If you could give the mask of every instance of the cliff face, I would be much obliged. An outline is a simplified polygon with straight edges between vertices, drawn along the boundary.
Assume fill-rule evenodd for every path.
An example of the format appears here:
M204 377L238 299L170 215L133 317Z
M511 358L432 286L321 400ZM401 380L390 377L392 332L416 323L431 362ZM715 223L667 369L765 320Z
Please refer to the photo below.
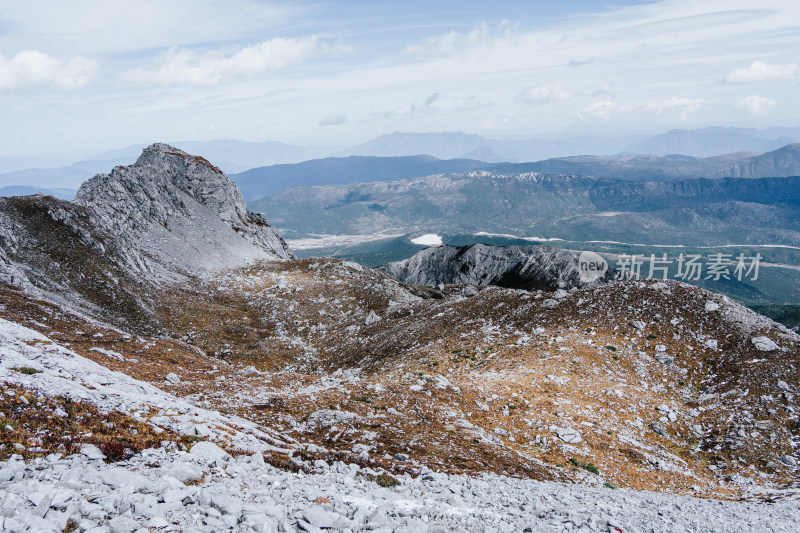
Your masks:
M598 280L591 283L581 281L578 268L578 255L570 251L542 245L497 247L478 244L465 247L442 246L423 250L406 260L387 264L377 268L391 277L412 284L430 286L445 284L495 285L508 288L549 291L587 286L606 282L612 279L614 273L608 272Z

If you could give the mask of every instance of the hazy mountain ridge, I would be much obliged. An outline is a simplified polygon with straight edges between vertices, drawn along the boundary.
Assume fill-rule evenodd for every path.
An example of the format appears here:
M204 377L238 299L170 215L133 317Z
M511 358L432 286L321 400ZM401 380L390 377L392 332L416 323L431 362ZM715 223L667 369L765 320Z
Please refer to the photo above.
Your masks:
M27 196L38 194L50 195L63 200L72 200L77 192L77 189L53 189L41 187L29 186L22 186L16 185L14 186L0 187L0 197Z
M490 165L482 161L463 159L442 160L428 155L385 157L359 156L352 156L341 158L329 158L306 161L301 163L256 168L231 176L245 196L246 200L256 200L275 193L283 189L301 185L306 186L394 180L412 177L485 168Z
M243 191L248 201L254 201L289 187L398 180L435 174L480 170L509 175L531 172L550 174L567 174L636 181L665 181L695 178L744 177L749 178L791 176L800 175L800 159L796 145L789 145L778 150L764 154L755 154L751 152L739 152L706 158L674 155L666 156L623 154L612 156L573 156L526 163L490 163L466 159L439 160L430 156L380 157L351 156L346 158L329 158L290 165L280 165L254 169L232 176Z
M708 177L721 177L750 178L770 176L793 176L800 175L800 144L794 143L783 147L777 150L735 162L709 175Z
M753 128L737 128L708 127L696 130L671 130L630 146L626 151L659 155L680 154L698 157L707 157L741 151L767 152L800 140L800 128L771 128L760 130Z
M426 133L397 133L382 135L357 147L338 153L345 156L390 157L409 157L428 155L442 159L472 159L488 163L529 162L518 168L506 167L508 172L534 171L548 173L569 173L631 179L669 179L683 177L722 177L726 163L745 158L743 151L762 153L800 140L800 130L789 128L772 128L764 130L732 128L706 128L692 131L675 130L654 138L653 145L632 143L631 136L615 137L585 136L551 140L537 139L494 139L458 132ZM249 142L231 140L172 142L177 147L192 153L204 153L220 167L231 173L269 166L295 164L321 158L338 159L330 157L336 149L332 147L292 145L273 141ZM144 145L134 145L122 149L110 150L91 160L77 162L67 167L17 170L0 174L0 185L21 185L45 188L75 187L96 173L114 165L132 163ZM696 146L707 146L711 148L701 150L702 155L713 155L695 160L674 155L686 152L696 152ZM781 175L798 174L793 163L782 167ZM266 195L275 191L274 187L253 188L253 193ZM733 136L737 141L714 145L714 138ZM293 185L321 184L310 176L299 174L307 180ZM264 171L270 177L276 172L284 176L291 174L288 169L278 170ZM768 176L764 171L750 172L751 177ZM420 175L417 170L411 174L406 171L401 177L414 177ZM667 157L662 160L654 159L646 154L659 154ZM443 168L439 171L470 170L463 168ZM338 172L339 162L326 172ZM596 159L590 156L606 154L605 158ZM671 144L663 139L680 139ZM381 179L377 174L366 181ZM248 187L246 196L253 198ZM314 170L327 171L321 167Z

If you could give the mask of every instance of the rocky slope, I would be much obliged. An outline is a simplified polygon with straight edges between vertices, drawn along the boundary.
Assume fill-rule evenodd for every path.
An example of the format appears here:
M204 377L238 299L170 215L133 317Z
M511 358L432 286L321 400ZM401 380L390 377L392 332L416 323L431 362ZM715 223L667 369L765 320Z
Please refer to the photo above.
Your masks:
M600 278L589 282L582 280L579 269L578 254L567 250L541 245L497 247L478 244L464 247L442 246L424 249L408 259L383 265L377 268L393 278L407 283L434 287L441 284L476 285L480 286L495 285L512 289L554 291L558 289L568 289L593 285L610 281L613 277L613 271L608 271Z
M488 474L477 476L441 474L424 467L392 476L365 463L311 459L309 447L238 418L204 409L140 381L106 369L31 330L0 319L0 341L4 355L0 368L4 431L2 441L19 453L0 463L0 529L11 532L118 531L390 531L431 532L461 530L479 532L545 531L635 531L647 523L671 530L728 531L760 529L789 532L800 516L795 502L779 502L768 505L750 502L723 502L666 494L642 493L512 478ZM52 440L44 424L37 424L31 441L19 441L25 425L33 419L77 425L126 437L126 446L149 432L150 446L127 450L81 442L91 436L61 432ZM294 471L272 465L271 454L296 453ZM61 440L60 449L50 454L40 447ZM29 373L17 372L17 368L31 368ZM107 357L122 357L106 350Z
M101 526L129 532L139 527L255 531L295 528L434 530L438 528L482 531L681 528L711 531L759 522L771 531L795 526L796 506L754 503L796 497L800 401L800 336L720 296L677 282L625 281L551 292L452 284L434 288L406 284L372 269L332 259L280 260L280 248L270 253L224 184L204 161L156 145L137 169L117 170L86 185L76 205L42 197L6 200L0 206L6 279L22 274L29 283L0 283L0 378L3 382L0 446L0 514L6 529L64 530L71 518L82 531ZM201 259L202 269L179 255L190 247L211 257L232 251L258 261L225 269L227 258ZM714 522L708 518L708 503L636 492L645 490L723 499L749 498L751 505L714 504ZM165 435L163 449L153 449L153 433ZM537 482L580 482L579 489ZM70 441L54 438L64 426L70 428ZM212 226L193 232L187 219ZM659 518L646 516L640 508L660 510ZM178 244L171 232L197 243ZM194 179L208 170L209 185Z

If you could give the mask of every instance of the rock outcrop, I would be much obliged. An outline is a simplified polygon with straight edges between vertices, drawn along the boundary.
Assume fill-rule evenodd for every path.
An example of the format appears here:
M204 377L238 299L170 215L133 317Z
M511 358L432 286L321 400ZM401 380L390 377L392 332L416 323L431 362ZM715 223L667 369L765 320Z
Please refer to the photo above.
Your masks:
M608 270L603 277L591 282L581 281L577 254L570 251L543 245L517 246L494 246L477 244L464 247L443 246L424 249L408 259L379 266L379 270L398 280L417 285L432 286L443 284L495 285L508 288L551 291L604 283L613 279L613 272Z
M74 203L88 208L95 214L99 225L122 240L126 249L140 250L146 257L155 259L179 271L190 272L234 267L261 259L289 259L295 256L262 216L248 212L239 189L223 172L201 157L191 155L165 144L154 144L145 149L135 165L114 168L110 174L101 174L85 182L78 191Z
M208 274L224 269L241 267L261 261L294 259L294 254L262 216L248 211L238 188L224 173L205 160L164 144L155 144L145 149L136 163L127 167L116 167L108 174L100 174L84 183L73 203L42 195L0 198L0 282L65 303L95 316L124 318L123 322L132 324L149 315L158 286Z

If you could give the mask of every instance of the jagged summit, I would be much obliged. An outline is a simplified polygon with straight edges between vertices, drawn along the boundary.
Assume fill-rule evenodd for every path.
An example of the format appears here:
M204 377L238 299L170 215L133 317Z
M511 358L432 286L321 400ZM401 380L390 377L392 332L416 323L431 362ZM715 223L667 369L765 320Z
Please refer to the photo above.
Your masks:
M607 282L613 279L613 272L607 272L605 276L591 283L581 281L578 268L578 255L570 251L544 245L514 246L495 246L477 244L463 247L445 246L427 248L405 260L386 264L377 269L398 280L418 285L433 286L441 284L497 285L502 287L527 290L545 290L568 289Z
M142 287L185 281L186 277L201 277L220 270L241 267L261 261L294 259L294 254L262 216L248 211L238 188L224 173L206 160L165 144L153 144L145 149L134 165L116 167L108 174L100 174L83 183L73 203L42 195L0 199L0 281L30 292L39 292L94 314L119 317L127 323L152 314L153 304L146 295L153 292Z
M78 191L74 203L92 209L103 226L115 234L136 240L136 244L153 255L173 261L178 258L181 270L192 271L198 268L232 267L251 260L268 258L291 259L294 254L261 216L248 211L239 189L223 172L202 157L194 156L166 144L156 143L144 149L136 163L130 166L114 168L110 174L100 174L84 183Z

